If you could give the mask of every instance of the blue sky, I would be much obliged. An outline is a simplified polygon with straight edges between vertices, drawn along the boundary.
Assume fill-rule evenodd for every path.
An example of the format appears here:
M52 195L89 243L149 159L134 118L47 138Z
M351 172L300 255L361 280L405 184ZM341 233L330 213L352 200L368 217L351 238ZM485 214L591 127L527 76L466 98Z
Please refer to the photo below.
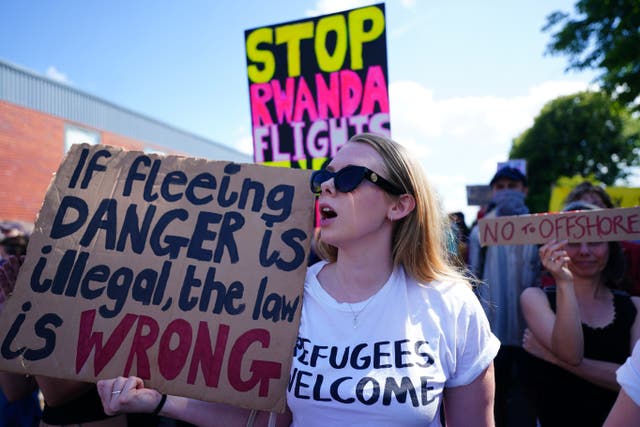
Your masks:
M148 116L246 152L251 153L251 131L243 30L380 2L323 0L276 1L254 0L216 1L112 0L107 2L70 0L0 1L0 58ZM541 32L546 16L554 10L572 11L574 0L493 0L485 3L474 0L388 0L386 4L387 43L392 137L414 150L443 197L446 210L464 210L469 223L477 210L466 206L465 184L486 184L495 171L497 161L506 160L512 139L533 124L533 119L546 102L558 96L584 90L595 77L595 72L565 73L566 58L544 55L551 34Z

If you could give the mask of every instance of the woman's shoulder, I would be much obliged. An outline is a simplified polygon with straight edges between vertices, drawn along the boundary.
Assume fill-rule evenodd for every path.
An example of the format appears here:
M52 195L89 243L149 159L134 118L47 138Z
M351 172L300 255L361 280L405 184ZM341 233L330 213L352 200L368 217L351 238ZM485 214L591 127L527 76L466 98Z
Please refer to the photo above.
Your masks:
M613 296L613 302L616 314L616 322L621 322L629 327L636 322L637 315L640 310L640 298L631 295L625 291L616 290L612 290Z
M321 260L307 267L305 279L304 284L304 288L305 292L314 292L313 289L319 289L320 287L318 277L318 275L323 268L329 263L323 260Z
M306 273L306 277L305 282L309 282L309 280L313 278L315 279L322 268L328 264L328 262L324 260L321 260L307 267Z
M611 289L614 299L618 303L623 303L629 305L633 305L638 307L640 303L640 297L636 296L633 296L624 290L615 289Z
M459 279L452 279L434 280L427 282L420 282L407 276L407 288L409 293L420 293L424 298L428 298L432 300L438 299L447 304L463 304L469 301L477 301L477 297L473 291L472 286L466 281Z
M628 297L631 302L636 309L636 313L640 311L640 297L638 296L633 296L629 295Z

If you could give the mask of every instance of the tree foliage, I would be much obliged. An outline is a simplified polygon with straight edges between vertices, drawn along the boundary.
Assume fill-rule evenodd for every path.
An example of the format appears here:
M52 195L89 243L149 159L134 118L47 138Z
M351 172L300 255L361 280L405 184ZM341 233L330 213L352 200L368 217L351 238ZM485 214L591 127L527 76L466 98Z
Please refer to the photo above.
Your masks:
M598 79L603 89L633 109L640 110L637 98L640 94L640 0L578 0L574 7L577 16L573 17L564 12L556 11L549 15L543 32L560 27L552 36L552 40L547 47L549 54L566 54L569 58L569 69L582 69L589 68L603 70Z
M629 167L640 165L640 122L632 117L628 110L602 92L582 92L577 94L561 97L547 103L535 119L533 126L514 139L509 155L511 159L526 158L529 186L528 204L532 212L543 212L547 210L552 184L561 176L592 176L599 181L609 185L620 179L624 180L629 174Z

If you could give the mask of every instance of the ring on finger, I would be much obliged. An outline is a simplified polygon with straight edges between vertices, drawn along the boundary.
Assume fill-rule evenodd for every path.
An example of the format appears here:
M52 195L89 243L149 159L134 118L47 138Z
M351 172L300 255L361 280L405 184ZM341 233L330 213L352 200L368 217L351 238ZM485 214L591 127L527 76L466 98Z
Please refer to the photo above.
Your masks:
M117 395L121 393L121 390L116 390L118 391L112 391L111 395L112 394L113 395Z

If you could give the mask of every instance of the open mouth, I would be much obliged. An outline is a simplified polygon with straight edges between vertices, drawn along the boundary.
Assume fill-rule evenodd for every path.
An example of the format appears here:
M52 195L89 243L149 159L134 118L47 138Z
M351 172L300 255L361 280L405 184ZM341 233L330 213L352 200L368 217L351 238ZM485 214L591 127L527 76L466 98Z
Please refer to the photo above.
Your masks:
M329 207L325 207L327 206L323 207L322 207L320 211L322 219L329 219L334 218L338 215Z
M587 262L581 261L583 262L577 261L579 262L573 262L573 264L579 267L584 268L589 268L594 266L597 264L594 262Z

